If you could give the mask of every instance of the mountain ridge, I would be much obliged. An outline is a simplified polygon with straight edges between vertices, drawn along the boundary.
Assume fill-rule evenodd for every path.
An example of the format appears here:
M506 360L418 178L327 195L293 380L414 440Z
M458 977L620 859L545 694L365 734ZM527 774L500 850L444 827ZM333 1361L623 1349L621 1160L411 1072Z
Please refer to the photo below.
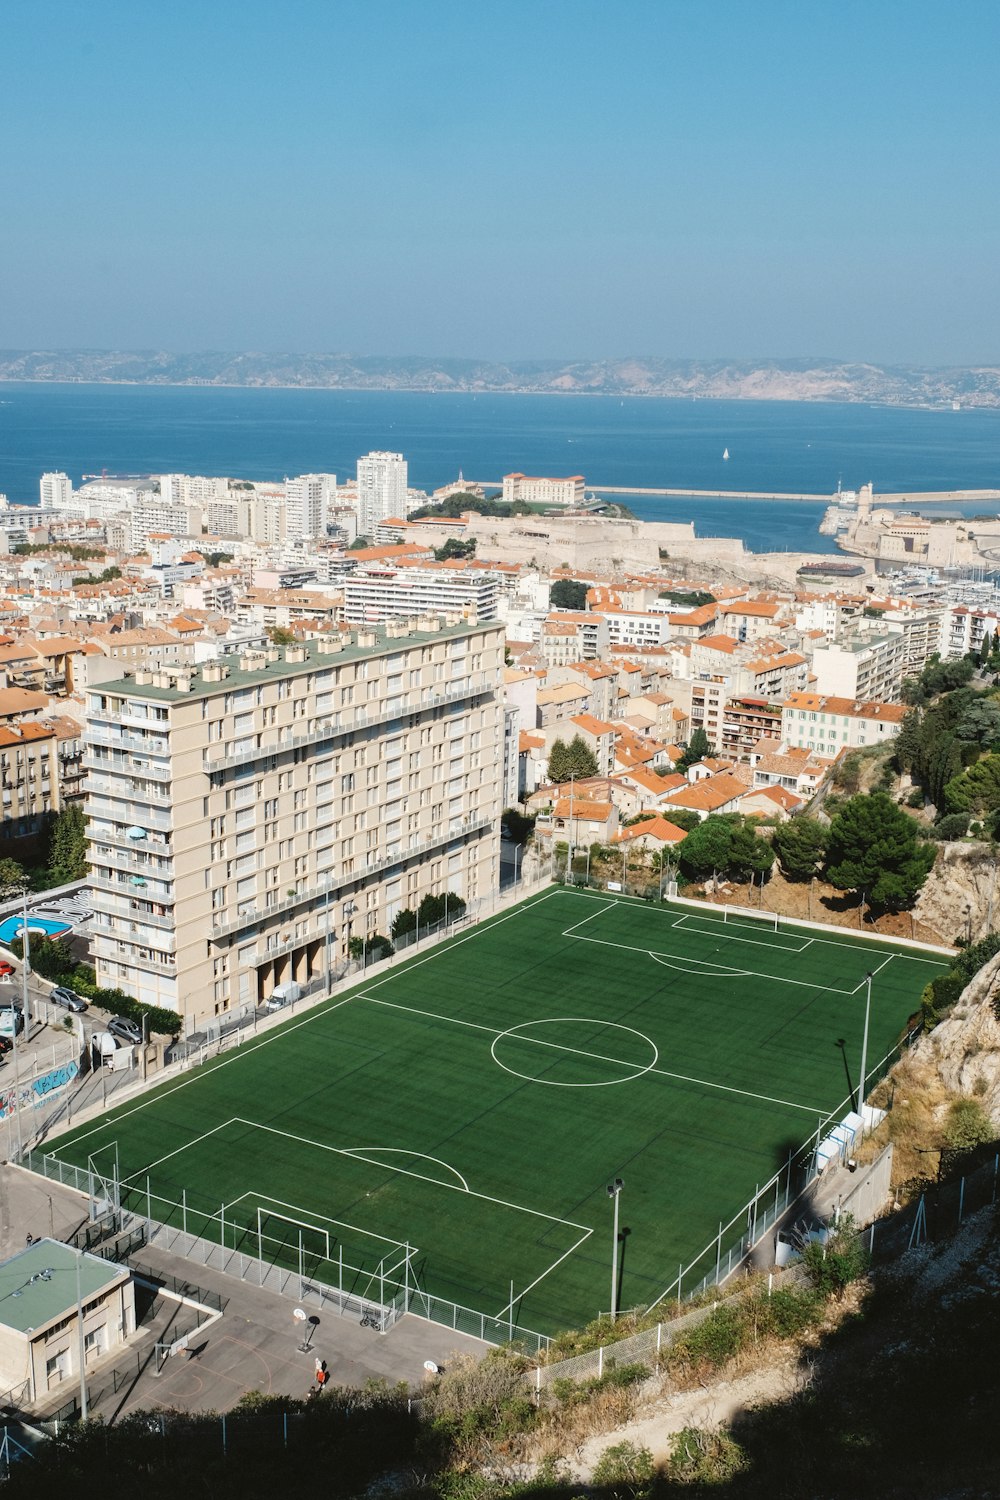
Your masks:
M384 356L343 353L284 353L205 351L178 354L160 350L0 350L0 382L50 382L364 390L401 390L473 393L590 394L712 399L863 402L921 407L949 406L956 401L967 407L1000 408L1000 365L934 367L887 365L813 357L748 360L684 360L635 355L616 359L488 361L462 357Z

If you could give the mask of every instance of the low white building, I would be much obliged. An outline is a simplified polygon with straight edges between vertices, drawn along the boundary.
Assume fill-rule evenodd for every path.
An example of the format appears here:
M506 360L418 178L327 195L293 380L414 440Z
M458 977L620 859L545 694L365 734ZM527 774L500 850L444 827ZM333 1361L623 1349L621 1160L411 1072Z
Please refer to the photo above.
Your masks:
M843 749L861 748L885 742L897 736L907 709L903 704L856 700L811 692L792 693L782 705L781 744L833 756Z

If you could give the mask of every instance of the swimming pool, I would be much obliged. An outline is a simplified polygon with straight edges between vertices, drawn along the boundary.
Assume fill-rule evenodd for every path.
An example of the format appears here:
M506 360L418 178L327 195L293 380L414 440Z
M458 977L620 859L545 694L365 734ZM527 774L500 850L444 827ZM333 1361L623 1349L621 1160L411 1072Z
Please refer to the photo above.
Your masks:
M27 921L29 937L34 933L49 937L66 934L72 930L68 923L29 915ZM9 917L0 922L0 944L9 947L12 940L22 935L23 917Z

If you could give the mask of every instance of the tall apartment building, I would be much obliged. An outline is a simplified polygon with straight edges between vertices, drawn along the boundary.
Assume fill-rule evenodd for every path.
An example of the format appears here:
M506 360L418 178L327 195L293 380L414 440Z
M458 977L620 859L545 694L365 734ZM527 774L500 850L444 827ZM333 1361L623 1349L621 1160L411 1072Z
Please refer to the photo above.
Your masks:
M180 1011L189 1026L238 1007L256 1005L280 982L309 982L345 957L350 937L387 931L400 908L415 908L425 894L450 889L473 901L493 890L496 876L504 729L501 695L504 632L499 624L455 625L428 618L301 646L245 653L235 660L150 671L102 684L88 695L88 829L94 921L92 939L99 982Z
M904 635L895 633L877 636L861 635L815 650L812 662L817 689L820 693L856 699L889 701L897 698L907 667L907 645Z
M411 618L418 614L456 612L481 621L496 619L500 587L497 575L480 569L465 571L414 568L395 570L390 568L347 576L343 583L344 619L350 623L375 622L391 618Z
M40 481L40 497L39 504L41 509L63 509L73 502L73 485L69 477L64 472L51 472L42 474Z
M286 510L286 533L289 538L313 538L326 536L328 514L336 505L336 474L307 474L285 480Z
M405 517L407 511L408 465L401 453L373 451L357 461L357 506L359 531L361 535L373 536L378 523L390 517Z
M217 500L224 500L228 494L229 482L227 478L196 476L181 474L164 474L158 476L160 498L165 505L198 505L204 507Z
M565 477L530 476L517 472L504 475L502 482L502 498L505 503L520 501L537 504L570 507L582 504L585 498L585 482L582 474Z

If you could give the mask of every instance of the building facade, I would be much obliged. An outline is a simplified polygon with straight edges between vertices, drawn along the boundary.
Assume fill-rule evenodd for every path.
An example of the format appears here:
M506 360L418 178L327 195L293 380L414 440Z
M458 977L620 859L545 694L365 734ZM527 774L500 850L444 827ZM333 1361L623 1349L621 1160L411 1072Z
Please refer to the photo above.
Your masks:
M390 452L372 451L357 462L357 508L359 533L370 537L374 536L378 524L391 517L403 518L407 515L408 465L402 454Z
M527 503L567 507L572 507L583 503L585 496L585 484L583 475L563 477L530 476L517 472L504 475L502 483L502 498L504 503L523 501Z
M92 940L99 983L180 1012L187 1026L264 1000L276 985L322 978L347 955L350 938L388 931L398 910L416 906L425 894L452 890L471 902L494 890L503 771L502 627L446 623L429 618L294 647L246 653L235 661L141 672L91 691L88 703L88 828L94 922Z

